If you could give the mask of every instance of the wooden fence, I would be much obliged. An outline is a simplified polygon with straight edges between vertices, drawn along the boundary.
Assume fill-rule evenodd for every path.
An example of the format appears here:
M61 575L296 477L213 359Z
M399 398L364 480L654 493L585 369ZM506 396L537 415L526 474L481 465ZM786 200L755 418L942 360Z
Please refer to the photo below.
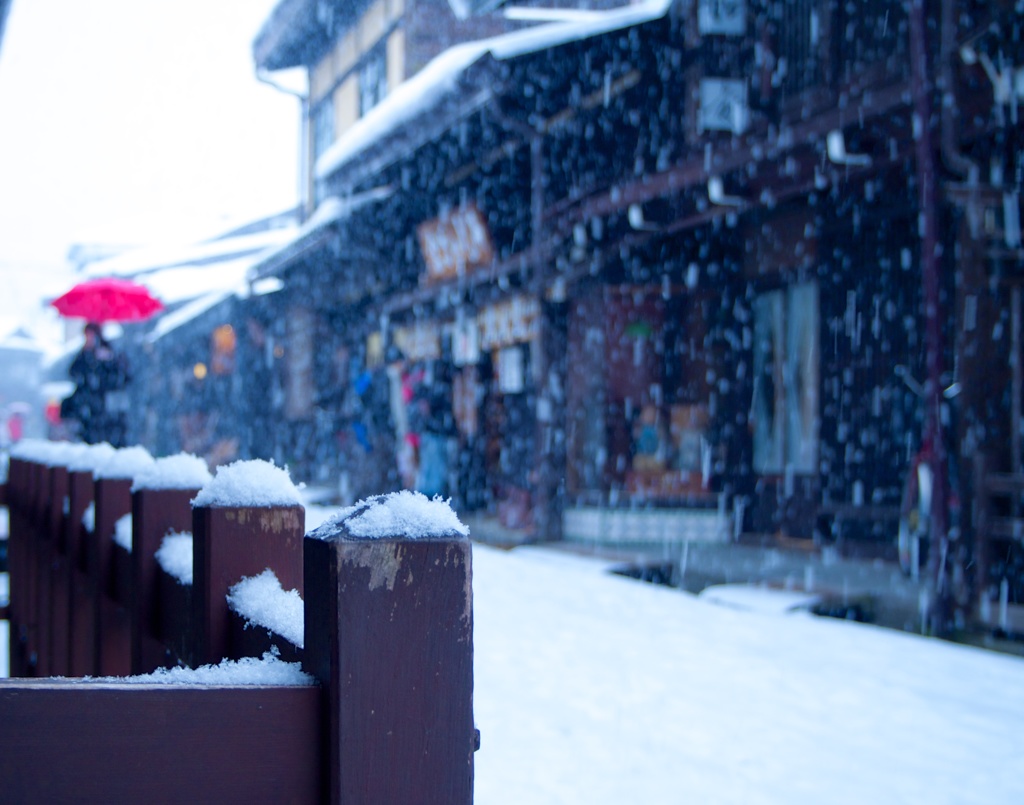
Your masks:
M473 794L473 756L480 739L473 722L471 549L462 533L355 535L345 523L305 536L302 506L191 506L199 489L132 489L131 479L94 479L92 472L12 457L6 493L10 517L10 680L0 680L0 800L7 802L322 802L376 805L391 803L470 804ZM147 684L80 677L118 677L264 655L274 645L281 661L296 660L314 683L287 685L192 684L190 678L168 684L169 673ZM226 602L230 587L267 569L303 597L304 641L299 646L264 627L251 627ZM183 584L168 575L153 557L162 540L171 530L193 533L193 584ZM132 514L131 551L114 542L115 522ZM92 530L82 520L91 503L95 516Z

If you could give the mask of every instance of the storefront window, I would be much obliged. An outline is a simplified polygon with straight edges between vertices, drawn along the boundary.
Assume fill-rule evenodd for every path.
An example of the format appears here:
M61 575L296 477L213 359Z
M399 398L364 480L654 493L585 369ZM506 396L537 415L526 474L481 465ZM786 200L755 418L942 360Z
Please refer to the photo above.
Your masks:
M755 376L752 405L754 469L761 474L776 474L784 472L814 473L817 466L819 419L819 321L818 287L814 282L793 285L787 288L763 293L755 300L754 365Z

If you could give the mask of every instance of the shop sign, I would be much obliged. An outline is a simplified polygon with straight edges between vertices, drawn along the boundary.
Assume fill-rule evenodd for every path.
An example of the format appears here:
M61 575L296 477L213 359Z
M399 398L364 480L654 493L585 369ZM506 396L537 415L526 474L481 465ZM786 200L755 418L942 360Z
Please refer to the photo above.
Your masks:
M441 358L439 326L434 323L419 323L409 326L396 328L393 335L393 340L407 360L414 361L436 360Z
M493 262L493 251L490 234L484 217L475 204L466 204L440 217L420 224L417 228L418 241L426 264L425 281L429 283L456 278L474 269Z
M701 35L713 35L742 36L746 29L746 5L745 0L699 0L698 9L698 29Z
M540 313L540 305L535 297L518 296L486 308L478 315L480 350L491 350L529 341L536 336Z
M749 123L748 91L746 81L742 79L716 78L705 77L700 80L700 103L699 124L701 131L712 130L728 131L740 135L746 130Z
M504 347L498 351L497 370L498 390L505 394L515 394L522 393L525 389L525 377L523 347L519 346Z
M476 318L471 317L455 322L452 329L452 355L453 363L457 366L473 365L479 362L480 350L479 328Z

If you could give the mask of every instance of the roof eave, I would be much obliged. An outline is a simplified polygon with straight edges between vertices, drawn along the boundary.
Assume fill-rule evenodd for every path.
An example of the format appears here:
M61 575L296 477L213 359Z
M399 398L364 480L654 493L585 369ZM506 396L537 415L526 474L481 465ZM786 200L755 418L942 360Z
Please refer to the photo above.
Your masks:
M327 33L318 25L311 0L281 0L256 36L252 46L253 57L257 69L269 71L293 68L310 64L315 53L328 45Z

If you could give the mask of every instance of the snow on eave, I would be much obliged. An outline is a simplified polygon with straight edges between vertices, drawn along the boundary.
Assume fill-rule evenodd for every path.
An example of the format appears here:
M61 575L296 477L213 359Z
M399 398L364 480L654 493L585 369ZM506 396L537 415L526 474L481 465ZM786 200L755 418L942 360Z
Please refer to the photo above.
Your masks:
M186 265L161 270L147 276L144 282L151 292L166 305L173 305L195 299L210 293L229 290L243 292L246 287L246 279L250 269L257 260L262 259L262 251L258 254L207 265Z
M323 200L309 218L303 223L289 240L261 254L258 262L254 263L248 274L248 280L252 282L274 274L281 266L290 262L289 257L294 250L326 227L349 216L357 210L376 202L385 200L394 194L394 186L387 185L378 187L346 197L330 196Z
M274 247L293 237L294 227L279 227L260 232L205 241L197 243L173 244L136 249L111 258L90 264L83 273L89 277L117 276L122 277L143 277L148 274L166 269L191 265L204 265L257 254Z
M238 294L236 289L211 292L192 301L171 313L162 316L151 331L145 338L148 343L154 343L179 327L189 322L226 300Z
M380 103L358 121L320 157L315 166L316 178L320 180L327 178L383 137L436 106L444 98L457 89L459 81L473 65L487 55L497 60L505 60L659 19L666 15L674 0L647 0L638 4L604 12L592 19L544 24L487 39L461 44L444 51L413 77L401 84Z

